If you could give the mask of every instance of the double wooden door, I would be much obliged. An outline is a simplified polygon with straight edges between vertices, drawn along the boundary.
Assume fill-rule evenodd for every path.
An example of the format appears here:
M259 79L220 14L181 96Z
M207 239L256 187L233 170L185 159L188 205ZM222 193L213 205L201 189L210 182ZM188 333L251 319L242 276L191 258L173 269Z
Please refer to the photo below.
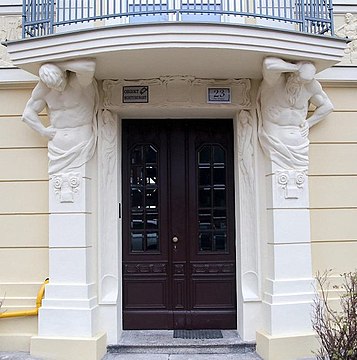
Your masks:
M233 149L232 141L232 120L123 120L123 265L124 329L183 329L236 328L236 293L234 223Z

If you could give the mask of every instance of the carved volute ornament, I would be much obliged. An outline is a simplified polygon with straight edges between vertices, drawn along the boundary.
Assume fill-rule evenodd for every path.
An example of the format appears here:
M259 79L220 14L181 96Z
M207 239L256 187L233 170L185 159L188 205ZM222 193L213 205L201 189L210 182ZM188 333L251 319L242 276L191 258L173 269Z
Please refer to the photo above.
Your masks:
M95 61L82 59L57 63L49 63L42 65L39 71L39 82L33 91L31 97L26 106L23 115L23 121L43 136L48 138L49 175L68 173L77 169L91 159L95 151L97 136L97 116L98 93L96 82L94 78ZM51 125L46 128L40 120L39 113L47 107Z
M258 96L259 138L262 147L265 153L278 168L286 170L296 170L303 171L308 169L309 128L315 125L333 110L332 104L319 83L315 78L316 68L311 62L290 63L278 58L268 57L263 61L263 79ZM308 110L310 102L316 107L311 116L307 118Z

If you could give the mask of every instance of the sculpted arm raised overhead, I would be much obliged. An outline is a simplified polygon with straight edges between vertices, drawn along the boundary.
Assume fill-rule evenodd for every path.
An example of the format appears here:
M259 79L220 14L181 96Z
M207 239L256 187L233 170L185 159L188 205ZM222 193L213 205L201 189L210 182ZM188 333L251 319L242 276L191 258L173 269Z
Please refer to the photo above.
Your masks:
M266 82L270 85L274 85L274 84L280 77L282 73L292 72L296 72L299 70L299 66L295 64L287 62L279 58L272 57L268 57L264 59L263 64L263 77Z
M69 71L75 73L77 77L79 84L84 87L89 85L93 82L95 70L96 65L94 61L89 59L83 59L79 60L71 60L60 62L55 64L63 71Z

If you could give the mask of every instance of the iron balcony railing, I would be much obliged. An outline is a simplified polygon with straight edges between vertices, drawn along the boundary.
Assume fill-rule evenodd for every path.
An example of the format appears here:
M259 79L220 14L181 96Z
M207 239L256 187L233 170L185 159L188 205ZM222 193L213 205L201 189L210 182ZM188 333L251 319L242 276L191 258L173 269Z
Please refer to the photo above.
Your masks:
M94 26L94 21L97 25L124 23L167 22L171 21L194 22L251 23L258 25L283 28L305 33L333 35L332 6L332 0L23 0L23 37L38 37L68 30ZM250 17L253 21L247 21Z

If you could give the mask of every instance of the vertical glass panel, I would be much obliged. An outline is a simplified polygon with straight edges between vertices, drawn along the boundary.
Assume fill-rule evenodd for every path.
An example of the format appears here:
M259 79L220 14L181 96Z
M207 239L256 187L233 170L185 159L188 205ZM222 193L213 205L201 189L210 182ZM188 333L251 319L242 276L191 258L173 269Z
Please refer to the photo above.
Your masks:
M213 151L213 160L215 164L220 163L225 163L225 153L224 149L219 146L215 145Z
M198 176L197 180L198 202L198 217L199 239L199 251L212 251L223 252L227 250L227 231L226 186L226 177L225 150L220 145L210 144L200 148L198 152Z
M211 189L209 188L201 188L203 189L199 189L199 207L211 207Z
M149 229L158 229L158 213L148 213L146 216L146 227Z
M157 161L157 151L152 145L149 145L145 146L145 162L148 163L156 163Z
M211 185L211 169L209 168L200 168L199 171L199 184L200 186L204 186Z
M147 239L146 250L149 251L154 251L158 250L158 233L156 232L147 232Z
M211 161L211 146L204 146L199 152L199 164L209 164Z
M213 170L213 181L214 185L225 185L226 183L226 169L223 167L215 167Z
M199 243L200 241L199 247L200 251L211 251L212 249L212 233L210 232L201 232L199 235Z
M214 189L213 192L213 206L216 207L224 207L226 206L225 191L226 193L225 189Z
M143 251L143 243L144 237L143 233L131 233L131 250L134 251Z
M216 233L214 234L214 238L215 250L218 251L226 251L226 235L223 231L222 233Z
M137 145L131 152L130 167L130 199L131 213L130 217L131 237L131 242L130 247L132 252L159 251L159 216L158 207L159 203L158 174L158 150L151 144Z
M144 217L142 212L138 213L133 213L131 217L131 228L134 229L143 229L144 227Z

